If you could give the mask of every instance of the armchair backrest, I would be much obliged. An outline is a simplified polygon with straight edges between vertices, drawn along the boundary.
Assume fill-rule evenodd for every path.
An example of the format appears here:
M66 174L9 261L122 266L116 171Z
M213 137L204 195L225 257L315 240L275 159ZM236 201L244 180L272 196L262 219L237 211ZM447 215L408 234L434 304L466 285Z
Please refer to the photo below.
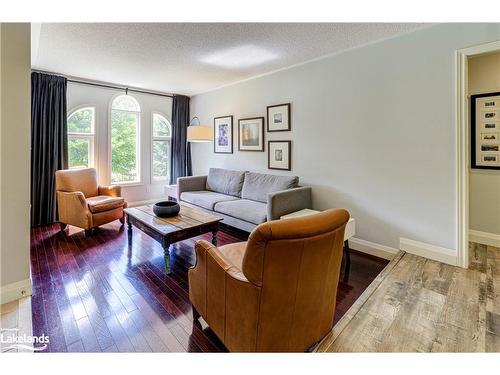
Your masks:
M92 197L98 195L98 189L97 174L95 168L87 168L83 169L74 169L60 170L56 171L56 191L67 191L65 192L81 191L86 198Z
M289 347L295 349L304 342L314 342L320 340L333 326L336 297L342 258L345 226L349 218L349 213L342 209L332 209L313 215L292 219L271 221L259 225L250 235L241 269L248 280L261 288L258 324L257 343L258 350L272 350L277 340L288 343Z

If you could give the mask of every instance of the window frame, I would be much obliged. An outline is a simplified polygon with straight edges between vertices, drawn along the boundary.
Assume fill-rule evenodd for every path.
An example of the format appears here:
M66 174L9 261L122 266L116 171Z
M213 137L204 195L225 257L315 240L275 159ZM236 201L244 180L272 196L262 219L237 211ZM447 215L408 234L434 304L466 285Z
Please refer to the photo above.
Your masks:
M166 178L162 179L156 179L154 175L153 154L154 154L153 149L153 145L155 141L169 141L169 150L171 150L172 130L172 125L168 118L164 113L157 111L152 111L151 114L150 129L151 133L150 140L150 184L160 184L169 183L170 175L170 166L168 169ZM168 124L170 128L170 137L164 136L154 136L154 119L155 115L161 116L165 119ZM170 164L171 162L170 155L168 155L168 160Z
M139 186L143 185L142 166L142 159L141 154L142 150L141 143L141 130L142 106L136 97L126 93L120 93L112 97L109 103L109 109L108 114L109 118L108 125L108 173L109 185L134 186ZM113 182L112 178L112 118L113 111L116 111L124 113L135 114L137 118L137 126L136 149L136 154L137 174L138 180L127 182L123 181ZM131 97L138 104L138 111L125 110L121 109L113 109L113 103L118 98L125 95Z
M91 133L71 132L67 128L68 152L68 169L84 169L82 168L69 168L69 143L71 139L80 139L89 141L89 162L87 168L96 168L97 163L96 146L95 148L96 138L96 105L91 104L89 105L82 105L75 107L71 110L67 116L67 120L76 113L83 110L90 109L92 112Z

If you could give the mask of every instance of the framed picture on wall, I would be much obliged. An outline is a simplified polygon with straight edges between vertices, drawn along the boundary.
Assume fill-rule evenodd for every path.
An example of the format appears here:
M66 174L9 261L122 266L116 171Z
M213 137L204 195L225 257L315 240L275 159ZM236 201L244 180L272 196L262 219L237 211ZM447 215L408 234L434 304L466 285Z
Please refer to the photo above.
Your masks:
M500 170L500 92L487 93L474 95L471 96L471 168L478 169L493 169Z
M291 131L291 116L290 103L281 104L267 107L267 132Z
M214 118L214 153L233 153L233 115L218 117Z
M271 169L285 170L290 171L291 169L291 141L268 141L268 168Z
M255 118L239 119L238 124L239 141L238 142L240 151L264 151L264 117L257 117Z

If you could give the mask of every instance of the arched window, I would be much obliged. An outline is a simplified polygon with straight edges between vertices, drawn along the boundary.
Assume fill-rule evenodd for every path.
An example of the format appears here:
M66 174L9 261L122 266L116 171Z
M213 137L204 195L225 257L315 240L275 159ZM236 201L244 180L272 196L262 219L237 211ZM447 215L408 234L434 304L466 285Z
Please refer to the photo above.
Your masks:
M137 101L131 95L121 95L114 99L111 106L110 140L111 152L111 183L135 183L140 182L141 178L140 171L140 107Z
M68 159L69 168L79 168L94 167L94 146L95 124L95 107L86 107L75 110L71 113L67 120L68 146Z
M171 131L171 125L167 119L162 115L158 113L153 113L152 118L152 181L164 181L169 179L170 163Z

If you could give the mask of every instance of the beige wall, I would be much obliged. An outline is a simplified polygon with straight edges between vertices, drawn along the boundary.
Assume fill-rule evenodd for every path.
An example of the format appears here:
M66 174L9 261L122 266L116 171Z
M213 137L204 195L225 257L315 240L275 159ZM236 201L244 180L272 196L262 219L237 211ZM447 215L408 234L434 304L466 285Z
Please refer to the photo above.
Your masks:
M488 170L470 169L469 194L469 211L470 229L500 235L500 170ZM468 75L469 95L475 94L500 91L500 52L489 54L470 58L468 62Z
M22 291L30 293L31 286L29 282L30 276L29 225L30 199L30 67L30 24L11 24L1 23L1 31L0 100L1 104L0 159L1 182L0 199L1 219L0 240L1 263L0 272L0 281L2 302L21 296Z

